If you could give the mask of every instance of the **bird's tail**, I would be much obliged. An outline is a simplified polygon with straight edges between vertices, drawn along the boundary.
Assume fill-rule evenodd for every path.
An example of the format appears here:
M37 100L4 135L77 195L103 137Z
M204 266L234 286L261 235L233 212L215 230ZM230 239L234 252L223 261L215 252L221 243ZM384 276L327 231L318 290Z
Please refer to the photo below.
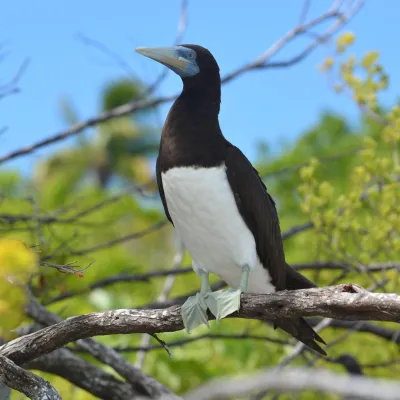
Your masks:
M275 322L275 326L276 326L288 333L303 343L310 348L314 350L320 354L325 356L328 354L315 342L319 342L323 344L326 344L323 339L319 336L307 322L304 318L298 318L296 319L279 320L279 322Z
M324 340L317 334L304 318L294 319L280 320L279 322L275 322L274 326L280 328L288 333L312 349L323 355L328 355L315 341L325 344ZM299 273L287 264L286 265L286 289L290 290L314 288L317 287L314 283Z

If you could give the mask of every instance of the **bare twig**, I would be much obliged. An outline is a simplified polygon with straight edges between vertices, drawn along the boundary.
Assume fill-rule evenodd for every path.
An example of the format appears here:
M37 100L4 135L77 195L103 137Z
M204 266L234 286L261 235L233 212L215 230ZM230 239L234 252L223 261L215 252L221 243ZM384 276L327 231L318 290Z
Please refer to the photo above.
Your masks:
M296 165L289 166L285 166L262 174L263 179L270 177L274 177L289 173L296 172L305 166L309 165L309 159ZM334 155L325 157L316 157L319 163L329 163L344 158L348 156L357 154L362 149L359 147L347 150L339 154Z
M97 289L106 287L116 283L125 282L149 282L153 278L185 274L194 272L192 267L183 267L185 268L180 268L165 270L161 270L153 271L143 274L129 274L123 273L114 275L100 280L86 287L81 290L74 292L65 292L53 298L46 302L46 306L47 305L76 296L86 293L89 291Z
M71 216L66 218L62 218L59 216L69 210L68 209L62 208L50 215L13 214L0 214L0 219L10 224L14 224L18 222L26 222L37 221L41 224L54 224L52 223L65 224L78 223L80 219L90 215L95 212L109 205L118 201L122 198L134 192L136 192L145 197L153 197L147 189L147 188L154 183L152 181L142 185L133 185L119 193L109 197L106 199L77 212Z
M265 52L254 61L247 64L225 76L223 80L225 83L235 78L243 73L258 69L274 68L289 67L299 62L308 56L313 50L326 41L348 22L360 9L365 1L362 0L355 0L352 4L347 13L340 12L340 3L330 9L330 10L307 22L297 26L287 33L276 42ZM287 44L300 35L333 18L335 21L324 33L320 35L303 50L295 56L287 60L275 62L268 61L274 56Z
M282 239L284 240L288 239L293 236L299 233L309 230L313 228L313 224L310 222L304 224L303 225L295 226L282 233Z
M132 233L116 239L111 240L105 243L102 243L92 247L84 249L78 250L74 250L69 253L70 256L79 256L97 251L103 250L115 246L130 240L136 240L159 230L165 226L167 221L165 220L158 223L152 225L140 231ZM52 257L51 256L47 256L42 258L42 260L46 260Z
M18 83L25 72L29 64L30 59L26 59L21 65L12 79L7 83L1 86L0 87L0 100L1 100L5 97L19 92Z
M99 50L107 56L116 62L116 63L129 77L133 79L135 75L129 64L119 55L103 43L95 39L89 37L85 34L79 31L76 36L84 45L93 47Z
M286 346L290 344L288 341L274 338L272 337L260 335L254 335L245 333L241 334L218 334L208 333L210 334L198 335L200 336L186 338L167 343L168 348L179 347L184 346L188 344L202 340L244 340L263 341ZM161 345L149 345L145 347L141 346L132 346L114 347L114 350L120 352L131 352L142 351L147 352L155 350L165 349L165 347ZM74 351L79 353L83 351L77 348L73 348Z
M187 12L188 0L181 0L180 14L177 31L176 37L174 41L174 45L178 45L182 40L187 27ZM157 78L155 79L153 83L148 86L143 95L143 97L151 96L155 91L165 79L169 72L169 68L165 67Z
M339 320L333 320L330 325L331 327L348 330L349 329L354 330L358 332L368 333L393 343L400 344L400 330L396 330L370 323L365 321L359 322ZM320 322L320 318L311 318L307 321L313 326Z

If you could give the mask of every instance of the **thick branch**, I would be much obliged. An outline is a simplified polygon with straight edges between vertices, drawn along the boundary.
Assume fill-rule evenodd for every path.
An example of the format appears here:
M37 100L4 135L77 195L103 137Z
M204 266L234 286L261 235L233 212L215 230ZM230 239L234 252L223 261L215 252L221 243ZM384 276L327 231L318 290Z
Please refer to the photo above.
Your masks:
M4 356L0 355L0 381L10 387L24 394L29 398L35 400L61 400L61 398L54 388L49 383L38 376L18 366L12 361Z
M349 396L359 396L360 399L379 400L395 400L399 398L400 384L393 381L386 381L368 378L361 376L346 376L320 369L313 369L309 370L301 369L287 369L282 371L270 370L260 372L253 376L240 379L236 378L218 380L206 384L184 396L185 400L203 400L218 399L220 400L235 397L244 397L254 391L263 390L283 392L301 392L305 390L312 390Z
M301 316L320 316L348 320L372 320L400 322L400 296L393 294L370 293L366 291L355 293L347 292L355 287L351 285L340 285L332 287L292 291L285 291L267 295L242 295L240 312L234 314L230 317L264 320L271 321L288 319ZM167 309L144 310L128 309L121 309L87 314L70 318L64 321L12 341L0 347L0 353L18 363L24 363L79 339L102 335L137 333L150 333L180 331L183 327L179 306L174 306Z
M40 357L24 365L24 368L35 369L57 375L67 380L76 386L86 391L103 400L123 400L132 399L139 395L129 383L125 383L109 373L104 371L85 360L74 354L70 350L63 348L46 355Z
M92 338L87 338L76 341L78 347L86 351L99 361L111 367L128 382L132 385L133 389L142 396L156 398L167 395L172 399L177 398L170 390L151 377L145 374L142 370L137 368L130 363L121 355L113 349L99 342ZM26 308L26 313L38 322L46 326L61 323L62 319L48 310L33 298L28 304Z

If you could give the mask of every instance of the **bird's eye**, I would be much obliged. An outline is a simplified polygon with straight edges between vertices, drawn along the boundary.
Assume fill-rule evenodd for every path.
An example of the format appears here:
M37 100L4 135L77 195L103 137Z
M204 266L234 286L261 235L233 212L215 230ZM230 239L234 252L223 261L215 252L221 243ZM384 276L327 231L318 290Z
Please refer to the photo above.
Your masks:
M189 54L189 58L192 59L196 58L195 57L195 53L194 52L190 52Z

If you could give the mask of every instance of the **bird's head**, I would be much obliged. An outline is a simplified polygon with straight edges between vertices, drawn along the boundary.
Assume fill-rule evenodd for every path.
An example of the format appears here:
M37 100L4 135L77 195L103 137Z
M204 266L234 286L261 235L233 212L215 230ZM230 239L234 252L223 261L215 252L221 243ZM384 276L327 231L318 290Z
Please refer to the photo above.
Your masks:
M217 73L219 77L219 68L217 63L210 51L203 47L196 45L188 44L169 47L155 48L142 47L136 48L136 52L157 61L166 66L180 76L184 81L197 80L208 75Z

